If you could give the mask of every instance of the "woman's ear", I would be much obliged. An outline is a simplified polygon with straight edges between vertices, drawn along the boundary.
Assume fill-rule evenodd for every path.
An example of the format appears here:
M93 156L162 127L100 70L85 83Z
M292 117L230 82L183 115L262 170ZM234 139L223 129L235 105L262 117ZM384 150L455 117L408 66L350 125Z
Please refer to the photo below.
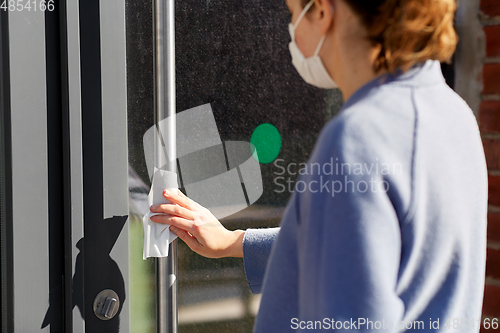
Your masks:
M334 0L315 0L315 5L317 8L316 12L317 17L320 28L321 35L326 34L331 27L333 23L334 11Z

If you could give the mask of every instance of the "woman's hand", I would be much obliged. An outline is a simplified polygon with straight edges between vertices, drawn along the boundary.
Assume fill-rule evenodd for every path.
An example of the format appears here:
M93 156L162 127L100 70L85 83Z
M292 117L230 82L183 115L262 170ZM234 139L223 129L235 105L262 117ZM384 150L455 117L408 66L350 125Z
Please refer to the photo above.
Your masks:
M210 258L233 257L243 257L242 245L244 233L242 230L230 231L225 228L210 211L187 197L178 190L175 192L165 190L163 193L164 197L172 203L168 204L153 205L150 209L152 213L162 213L167 215L157 215L150 217L153 222L171 225L170 230L181 239L195 252L203 256Z

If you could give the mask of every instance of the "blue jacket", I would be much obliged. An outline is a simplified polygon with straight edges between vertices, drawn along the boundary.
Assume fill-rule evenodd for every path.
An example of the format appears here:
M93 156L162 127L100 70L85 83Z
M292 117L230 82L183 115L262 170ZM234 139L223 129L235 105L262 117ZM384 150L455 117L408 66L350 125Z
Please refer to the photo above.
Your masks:
M364 85L345 103L340 113L325 126L321 133L305 170L298 180L281 222L281 229L247 230L243 243L245 269L252 292L262 292L262 299L254 331L275 333L319 329L349 332L399 332L403 331L446 332L460 326L463 332L478 332L483 296L486 250L487 172L479 130L471 108L444 82L438 61L429 61L414 67L404 74L384 75Z

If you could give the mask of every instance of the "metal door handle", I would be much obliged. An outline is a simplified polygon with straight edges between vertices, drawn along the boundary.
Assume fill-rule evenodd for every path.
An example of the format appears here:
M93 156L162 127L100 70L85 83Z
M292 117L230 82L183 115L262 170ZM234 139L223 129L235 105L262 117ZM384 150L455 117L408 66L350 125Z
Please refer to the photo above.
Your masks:
M112 290L107 289L100 292L96 297L94 301L94 307L93 305L94 312L97 317L102 320L108 320L113 318L117 313L119 309L120 304L118 295Z

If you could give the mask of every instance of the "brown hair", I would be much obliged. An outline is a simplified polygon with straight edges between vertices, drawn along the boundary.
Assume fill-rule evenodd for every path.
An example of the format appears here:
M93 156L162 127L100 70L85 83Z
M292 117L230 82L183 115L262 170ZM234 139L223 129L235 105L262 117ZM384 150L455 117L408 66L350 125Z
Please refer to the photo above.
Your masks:
M415 64L430 59L444 62L449 60L454 53L458 39L453 26L454 15L456 8L455 0L344 0L361 19L368 32L368 38L375 45L381 45L380 52L374 64L374 69L377 73L381 68L393 72L399 68L405 71ZM303 5L310 0L302 0Z

